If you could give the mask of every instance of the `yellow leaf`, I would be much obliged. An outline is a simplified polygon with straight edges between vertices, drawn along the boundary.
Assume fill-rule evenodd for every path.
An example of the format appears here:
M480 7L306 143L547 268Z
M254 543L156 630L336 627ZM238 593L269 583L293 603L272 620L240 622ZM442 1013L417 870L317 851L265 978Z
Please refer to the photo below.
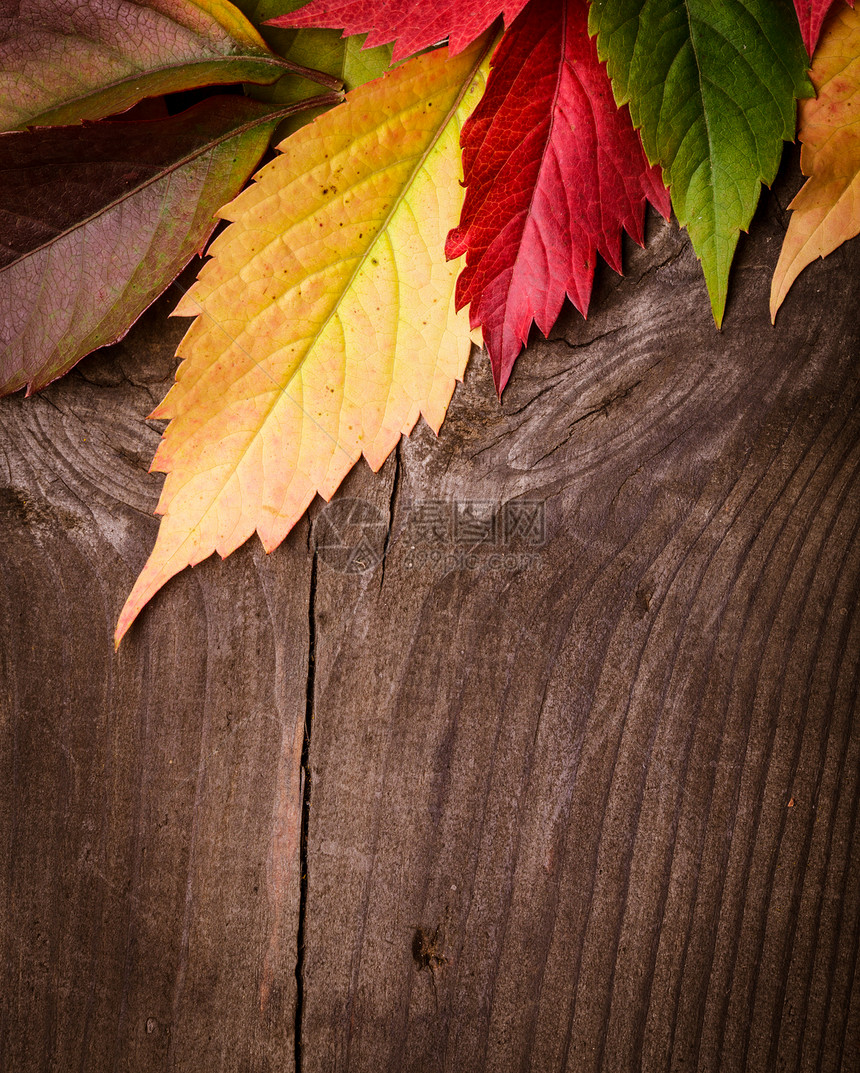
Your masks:
M459 130L484 90L488 44L480 43L453 58L443 48L419 57L349 94L346 101L278 145L280 153L221 214L234 223L211 245L212 257L175 313L198 316L177 351L184 358L171 391L153 416L171 419L152 466L168 474L157 510L163 516L156 545L119 618L117 644L146 601L172 576L216 551L225 558L256 530L268 552L280 543L318 492L327 500L362 453L375 471L421 414L438 433L457 379L461 379L471 346L468 315L455 311L454 294L460 263L444 260L445 235L458 221L462 199Z
M811 76L818 98L800 101L799 136L802 143L801 170L809 179L789 206L793 211L772 282L770 308L772 320L795 279L815 258L826 256L844 242L860 233L860 8L842 8L831 18L815 52Z

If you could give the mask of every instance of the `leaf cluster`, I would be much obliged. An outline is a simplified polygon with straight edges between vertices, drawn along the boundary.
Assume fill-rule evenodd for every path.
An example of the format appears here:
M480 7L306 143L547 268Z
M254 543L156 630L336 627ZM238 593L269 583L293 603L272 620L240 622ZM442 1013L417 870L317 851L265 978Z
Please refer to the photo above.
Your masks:
M645 202L686 228L702 267L717 328L725 315L733 253L799 124L807 184L797 199L771 294L773 316L801 268L859 232L860 14L835 0L684 0L405 0L395 5L375 0L149 0L32 0L0 9L0 393L43 388L93 349L116 341L207 243L220 217L231 223L209 248L210 259L175 312L196 318L182 344L177 382L155 415L171 420L152 468L166 472L158 541L122 613L116 639L169 577L216 551L225 556L256 531L269 551L277 546L317 493L328 499L361 455L375 470L422 415L437 432L479 332L501 393L533 324L548 334L566 297L587 315L597 254L620 273L622 231L643 243ZM279 151L241 192L271 144Z

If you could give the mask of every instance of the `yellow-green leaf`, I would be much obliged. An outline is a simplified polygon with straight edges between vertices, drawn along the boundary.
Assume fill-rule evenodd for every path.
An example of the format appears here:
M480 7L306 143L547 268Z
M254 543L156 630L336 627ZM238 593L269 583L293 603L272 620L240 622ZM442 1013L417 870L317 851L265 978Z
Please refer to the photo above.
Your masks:
M380 76L391 64L392 45L385 45L364 49L366 34L345 37L339 30L321 29L284 29L266 25L268 19L300 8L307 0L238 0L237 6L242 10L259 30L265 40L278 54L295 63L327 73L340 79L348 92ZM307 86L308 93L318 93L318 88Z
M168 474L157 510L163 516L156 545L119 618L117 642L152 595L174 574L217 551L224 558L256 531L267 551L277 546L318 493L328 500L360 455L376 470L421 414L437 432L470 351L468 315L454 309L455 284L460 264L444 260L445 236L458 220L462 199L459 139L461 126L482 94L486 41L450 59L445 48L417 58L353 92L345 102L280 144L281 153L222 214L234 222L211 246L212 257L176 313L198 316L178 349L183 360L175 384L154 416L171 419L152 467Z
M789 206L793 211L772 282L770 309L773 320L795 278L816 258L827 256L844 242L860 233L860 6L853 9L842 7L830 18L816 50L811 74L818 96L800 103L799 136L802 143L801 169L808 180Z
M265 25L267 20L302 6L307 0L238 0L238 6L259 29L267 44L277 53L292 63L323 72L341 81L345 90L350 91L382 75L391 63L392 45L385 45L364 49L366 35L343 36L339 30L325 29L283 29ZM320 88L312 82L295 74L287 73L275 83L267 86L248 86L249 91L255 98L279 105L292 104L318 94ZM322 110L302 112L284 121L278 129L278 137L284 137L297 130Z

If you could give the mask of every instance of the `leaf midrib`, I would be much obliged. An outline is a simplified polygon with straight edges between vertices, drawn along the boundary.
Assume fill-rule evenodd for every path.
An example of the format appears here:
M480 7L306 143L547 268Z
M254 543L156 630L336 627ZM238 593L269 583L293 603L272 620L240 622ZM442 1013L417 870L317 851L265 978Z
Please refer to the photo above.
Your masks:
M304 362L335 315L376 245L387 229L428 158L459 108L463 98L471 85L492 43L489 39L485 47L481 49L460 90L424 151L417 159L413 168L398 194L394 198L390 207L379 228L364 252L357 260L355 268L342 288L341 293L329 314L311 339L306 351L306 355L287 379L282 390L286 392L291 382L299 373Z
M532 218L532 211L541 179L547 160L547 155L553 143L553 137L558 114L558 104L561 84L565 69L568 63L567 54L567 30L569 14L566 3L562 9L559 32L560 36L559 61L556 74L555 85L552 92L546 138L541 153L541 158L535 181L523 219L523 226L518 244L516 262L518 262L522 251L522 240L528 220ZM514 277L512 272L507 289L506 298L513 287ZM516 150L520 149L525 139L518 143Z
M736 107L739 117L743 119L751 136L757 152L757 182L767 181L767 176L761 174L762 170L758 156L760 141L757 131L749 119L745 108L731 95L726 87L703 73L699 60L699 50L696 43L692 16L690 12L690 0L683 0L688 23L690 41L697 69L699 85L699 95L702 102L702 112L708 139L708 158L709 170L713 172L710 162L716 158L709 123L709 112L705 102L705 83L712 85L714 89L726 96ZM781 114L778 100L770 84L763 82L759 73L742 50L717 27L700 16L698 21L723 40L732 48L739 61L743 63L758 87L766 92L775 106L777 114ZM790 74L781 56L760 26L762 32L761 36L768 46L772 55L780 65L788 78ZM753 12L743 4L744 13L754 18Z

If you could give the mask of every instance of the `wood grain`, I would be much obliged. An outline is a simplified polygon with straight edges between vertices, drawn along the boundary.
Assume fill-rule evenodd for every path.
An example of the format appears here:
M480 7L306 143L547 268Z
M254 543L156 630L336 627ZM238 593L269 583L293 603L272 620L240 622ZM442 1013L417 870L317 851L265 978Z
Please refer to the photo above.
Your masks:
M296 819L300 798L296 743L300 754L306 695L308 571L301 533L274 558L249 545L228 565L209 563L166 593L158 610L114 657L111 640L118 609L156 532L152 513L160 479L146 473L159 433L142 420L168 386L182 323L165 319L175 293L147 315L125 342L85 361L76 373L36 397L3 399L0 588L2 844L2 1025L0 1065L4 1070L282 1070L292 1065L298 889Z
M364 503L369 569L355 573L317 541L330 514L321 506L269 557L253 541L223 563L210 560L170 582L114 656L110 641L115 618L153 540L159 477L146 472L161 426L143 419L168 387L182 324L165 319L177 296L168 294L127 336L36 397L2 399L0 474L0 831L5 856L0 874L0 1066L5 1070L141 1070L340 1071L853 1071L860 1051L858 789L860 338L852 289L860 270L860 245L851 243L801 277L772 329L766 295L797 174L795 165L767 198L741 250L723 332L714 329L698 266L683 235L652 218L648 249L626 248L627 277L602 274L587 323L572 311L521 358L500 407L484 360L473 361L438 440L422 425L376 476L356 468L340 495ZM546 540L468 546L422 533L417 520L429 504L541 504ZM300 773L306 716L311 730L306 783Z

